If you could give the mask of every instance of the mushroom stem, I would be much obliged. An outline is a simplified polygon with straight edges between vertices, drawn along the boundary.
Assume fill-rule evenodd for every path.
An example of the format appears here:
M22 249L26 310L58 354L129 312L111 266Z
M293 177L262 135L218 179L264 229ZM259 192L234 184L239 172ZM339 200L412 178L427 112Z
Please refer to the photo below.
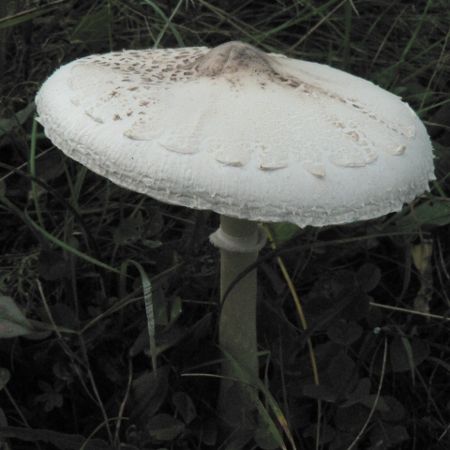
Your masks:
M219 323L219 346L224 351L225 359L222 368L223 379L221 385L219 401L219 411L224 421L230 425L245 424L252 422L251 418L255 408L252 404L247 385L237 384L229 378L242 379L242 372L245 371L244 383L250 383L258 377L257 341L256 330L256 270L253 270L240 280L227 295L224 302L224 296L230 286L247 267L256 261L260 249L264 244L265 240L256 223L251 221L221 216L221 226L211 237L211 242L221 250L221 293L222 305ZM231 361L227 359L227 355L231 357ZM236 385L236 389L231 390Z

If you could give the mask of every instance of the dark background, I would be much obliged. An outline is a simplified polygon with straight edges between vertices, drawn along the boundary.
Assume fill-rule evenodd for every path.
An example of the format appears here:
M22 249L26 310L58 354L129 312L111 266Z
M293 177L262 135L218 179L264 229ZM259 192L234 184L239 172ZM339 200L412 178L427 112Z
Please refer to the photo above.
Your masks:
M133 48L213 45L236 39L292 57L326 63L368 79L405 99L424 121L433 140L438 181L431 183L431 191L397 214L369 222L301 231L289 225L273 227L283 258L305 310L310 332L303 333L287 284L268 248L259 262L260 300L258 326L264 400L272 394L285 416L298 449L446 449L450 448L449 231L450 215L448 173L450 158L450 5L448 0L213 1L193 0L167 1L133 0L61 1L1 0L0 11L0 303L15 303L34 331L18 338L6 335L12 320L0 308L0 431L5 449L79 449L90 435L86 449L200 449L279 448L282 444L265 426L227 437L218 433L219 419L216 414L217 378L184 375L190 373L217 374L216 322L218 310L218 253L209 245L208 236L218 224L214 214L165 205L119 188L64 157L45 136L34 120L34 96L42 82L60 65L91 53ZM153 287L152 301L156 312L157 370L151 369L142 285ZM310 335L319 365L320 385L314 385L306 341ZM281 425L279 414L265 401L264 405L287 448L292 448ZM142 273L125 263L131 259L140 265Z

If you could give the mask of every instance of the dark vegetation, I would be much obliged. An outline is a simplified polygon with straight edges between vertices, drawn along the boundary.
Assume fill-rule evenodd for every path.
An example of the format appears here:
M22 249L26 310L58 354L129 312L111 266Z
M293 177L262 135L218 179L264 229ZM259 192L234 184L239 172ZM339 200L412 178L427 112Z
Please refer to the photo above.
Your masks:
M448 0L409 1L405 0L260 0L160 0L1 0L0 13L0 448L7 449L255 449L450 449L450 213L448 172L450 167L450 6ZM398 214L365 223L299 231L290 226L273 227L279 250L305 311L309 331L303 331L295 303L274 253L268 246L259 260L259 337L263 405L271 417L254 429L222 437L216 412L217 378L206 376L217 373L220 352L215 344L218 307L218 252L208 243L208 235L217 225L216 215L165 205L117 187L64 157L46 138L34 120L34 94L48 75L60 65L90 53L155 46L211 46L234 38L293 57L324 62L369 79L407 100L426 124L434 143L438 179L427 193ZM320 378L314 380L307 341L310 336ZM155 325L147 324L144 299L154 307ZM157 342L150 350L149 336Z

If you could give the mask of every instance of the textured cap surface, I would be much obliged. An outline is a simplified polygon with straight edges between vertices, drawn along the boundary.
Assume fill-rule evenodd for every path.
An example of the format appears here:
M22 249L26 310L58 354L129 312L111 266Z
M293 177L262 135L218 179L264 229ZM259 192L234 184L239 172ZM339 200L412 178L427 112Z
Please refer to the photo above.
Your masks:
M267 221L290 221L300 226L334 224L373 218L400 209L402 205L428 189L428 181L434 178L432 147L424 126L411 108L398 97L365 80L321 64L292 59L276 54L267 54L243 43L231 42L212 49L201 47L155 50L126 51L85 57L61 67L44 83L36 99L39 118L48 137L66 154L119 185L169 203L213 211L235 217Z

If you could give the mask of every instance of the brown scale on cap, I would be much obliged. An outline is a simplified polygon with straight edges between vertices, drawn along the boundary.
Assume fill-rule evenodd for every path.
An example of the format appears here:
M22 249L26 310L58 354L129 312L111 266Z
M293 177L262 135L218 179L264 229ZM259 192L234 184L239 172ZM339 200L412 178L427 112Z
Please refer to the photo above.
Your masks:
M208 78L214 85L215 81L226 80L231 90L244 92L246 83L250 81L263 89L270 89L270 85L278 85L291 90L303 98L312 97L319 108L323 109L323 118L334 128L344 132L345 136L358 147L364 147L368 152L373 144L367 139L362 139L361 131L358 126L354 126L349 123L338 125L341 121L338 117L330 117L328 111L330 102L343 104L362 118L366 117L399 135L412 139L415 133L414 127L405 126L399 123L386 121L368 106L354 98L341 96L333 90L308 79L308 72L294 71L285 63L286 59L279 55L266 53L249 44L237 41L232 41L210 49L199 47L180 49L171 49L128 51L102 55L95 55L85 58L83 64L75 67L70 82L77 85L78 74L92 81L94 92L99 79L100 67L108 72L114 94L102 96L97 103L89 108L91 118L103 116L94 112L103 104L114 101L118 108L122 103L120 96L125 101L131 100L140 116L145 116L149 107L154 103L146 92L157 84L161 89L168 90L176 83L190 82ZM400 155L405 152L399 143L390 153ZM115 110L112 115L113 119L118 115L124 117L123 111ZM125 95L125 91L130 91L136 94L132 99ZM85 80L82 84L90 82Z
M434 179L432 149L426 130L415 113L398 98L366 81L324 65L293 59L272 53L267 54L246 44L233 42L213 49L204 47L126 51L86 57L62 67L45 82L36 99L38 113L49 137L69 155L121 185L172 203L204 209L210 209L237 217L273 222L281 220L294 222L300 226L320 225L372 218L401 208L403 204L428 188L428 179Z
M232 41L213 48L205 55L200 57L191 67L201 76L213 77L225 74L233 74L239 72L247 72L267 75L271 78L277 73L274 67L276 63L275 59L269 55L248 44L237 41Z
M303 94L315 96L317 98L324 97L354 107L357 111L382 124L394 131L403 135L406 134L393 125L386 123L375 114L364 107L323 88L306 82L295 76L283 71L282 65L276 56L268 54L248 44L237 41L231 41L211 49L206 54L201 56L193 63L187 65L188 68L192 68L198 76L203 76L213 78L223 76L234 86L239 82L239 78L243 73L264 78L258 82L263 89L269 81L297 90ZM359 140L359 135L354 131L348 134L353 141L362 144Z

